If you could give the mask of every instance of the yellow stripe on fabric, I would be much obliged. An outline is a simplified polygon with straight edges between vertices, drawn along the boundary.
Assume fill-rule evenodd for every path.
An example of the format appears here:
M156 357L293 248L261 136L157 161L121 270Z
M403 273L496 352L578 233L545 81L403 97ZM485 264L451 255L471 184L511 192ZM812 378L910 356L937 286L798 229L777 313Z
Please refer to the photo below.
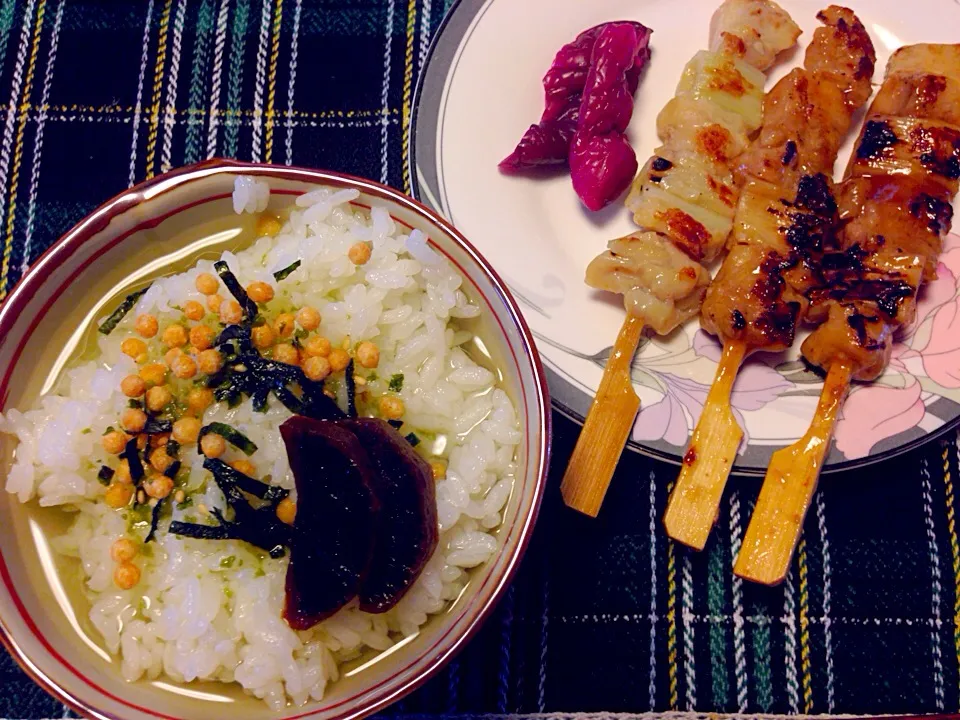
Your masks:
M266 119L264 161L268 163L272 162L276 87L276 82L279 53L282 15L283 9L283 0L277 0L272 32L273 32L268 79L268 87L267 106L265 115Z
M806 544L805 539L801 539L798 551L798 556L800 591L799 621L800 627L801 659L802 684L805 713L811 713L813 704L809 615L808 575Z
M22 98L19 108L18 123L14 149L12 174L9 185L10 191L10 198L7 215L6 232L0 269L0 301L6 296L6 286L13 246L13 238L17 200L17 192L20 170L22 166L24 140L33 82L35 77L36 63L41 37L46 4L46 0L40 0L37 10L36 21L31 42L30 53Z
M154 163L158 132L160 103L162 96L164 69L166 57L169 22L172 4L172 0L166 0L160 21L157 54L154 71L153 91L146 151L145 177L150 180L154 175L153 167Z
M944 476L946 512L947 516L947 524L952 554L954 581L954 642L958 665L960 669L960 545L957 533L955 511L955 492L949 460L949 445L944 445L942 453L942 461ZM958 682L960 682L960 670L958 670Z
M409 0L408 5L406 33L406 43L402 103L401 135L402 139L402 163L406 163L409 145L409 126L411 110L412 81L413 73L413 52L417 7L416 0ZM408 195L411 191L408 174L403 171L403 189Z

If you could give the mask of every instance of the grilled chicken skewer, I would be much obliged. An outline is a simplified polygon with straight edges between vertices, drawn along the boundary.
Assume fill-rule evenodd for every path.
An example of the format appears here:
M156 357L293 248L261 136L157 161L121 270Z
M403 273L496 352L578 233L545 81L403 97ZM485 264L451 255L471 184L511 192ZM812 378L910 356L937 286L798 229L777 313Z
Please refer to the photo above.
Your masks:
M950 229L953 199L960 183L960 46L956 45L915 45L899 49L889 61L883 86L871 107L837 198L842 225L836 252L825 255L821 264L825 285L811 294L810 318L822 322L801 346L805 359L829 373L811 427L801 441L774 454L735 567L736 574L761 583L776 584L785 576L850 380L872 381L883 372L889 359L896 329L914 320L919 286L935 276L942 239Z
M816 16L824 25L816 30L801 68L797 68L777 83L765 99L764 126L758 138L742 157L738 171L746 179L737 210L728 256L706 294L701 313L701 327L720 338L724 347L718 371L693 434L663 520L670 538L702 550L715 520L723 490L743 435L730 407L731 390L744 356L756 350L780 351L792 345L796 324L806 311L806 293L820 282L815 269L824 239L832 236L837 212L829 186L838 149L850 126L853 113L865 104L870 95L875 55L868 33L851 10L832 5Z
M644 325L664 335L697 312L711 275L700 263L711 260L722 248L731 228L739 188L734 176L737 159L761 124L764 71L772 65L777 55L795 44L800 31L788 14L770 0L725 0L711 21L711 50L699 52L685 67L676 93L657 117L658 134L663 142L637 176L626 203L642 231L610 242L608 250L590 263L585 280L591 287L623 294L627 314L560 488L567 505L593 517L597 514L640 404L630 377L630 368Z

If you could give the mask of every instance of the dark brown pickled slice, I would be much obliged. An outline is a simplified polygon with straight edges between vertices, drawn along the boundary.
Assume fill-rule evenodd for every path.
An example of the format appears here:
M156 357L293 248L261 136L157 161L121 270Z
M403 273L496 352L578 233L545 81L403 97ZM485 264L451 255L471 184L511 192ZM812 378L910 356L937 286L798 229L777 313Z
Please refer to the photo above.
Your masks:
M396 430L383 420L371 418L337 420L339 425L349 428L360 440L378 476L377 490L381 505L372 561L360 584L360 608L372 613L386 612L397 603L416 580L436 548L438 540L438 527L434 480L430 466Z
M375 491L376 473L356 436L349 430L334 423L296 416L284 422L280 428L297 487L297 513L294 525L295 534L286 579L286 599L283 617L291 628L299 630L308 628L337 612L358 593L361 578L370 564L380 506Z

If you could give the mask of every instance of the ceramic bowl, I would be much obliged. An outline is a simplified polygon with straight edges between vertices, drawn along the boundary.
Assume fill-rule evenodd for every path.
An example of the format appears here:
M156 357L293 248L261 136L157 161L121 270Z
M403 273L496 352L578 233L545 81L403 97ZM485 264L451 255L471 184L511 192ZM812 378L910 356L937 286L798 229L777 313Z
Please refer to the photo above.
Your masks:
M130 281L160 273L160 266L173 258L190 259L227 248L248 216L234 215L230 199L236 175L245 174L265 179L271 186L271 207L292 203L295 197L320 185L358 189L357 205L385 205L397 223L422 230L465 277L464 290L484 309L476 331L503 372L505 387L516 403L525 438L519 449L519 473L497 537L499 550L489 562L475 569L465 591L447 612L433 617L417 635L375 658L352 663L355 669L330 686L323 701L274 713L261 701L235 690L224 694L200 683L177 686L143 680L128 684L121 677L119 662L107 656L87 619L86 601L70 585L80 584L79 568L55 556L48 537L65 526L64 512L21 506L14 496L0 492L0 638L31 677L78 712L89 717L130 719L220 717L244 720L263 718L355 718L378 710L415 688L461 648L487 615L507 585L523 553L535 521L546 478L550 438L549 402L543 371L530 333L503 281L456 229L415 201L377 183L328 172L216 160L166 173L116 196L75 226L36 263L0 308L0 409L30 406L72 354L92 318L104 316L103 307ZM4 480L15 450L12 437L0 434L0 483Z

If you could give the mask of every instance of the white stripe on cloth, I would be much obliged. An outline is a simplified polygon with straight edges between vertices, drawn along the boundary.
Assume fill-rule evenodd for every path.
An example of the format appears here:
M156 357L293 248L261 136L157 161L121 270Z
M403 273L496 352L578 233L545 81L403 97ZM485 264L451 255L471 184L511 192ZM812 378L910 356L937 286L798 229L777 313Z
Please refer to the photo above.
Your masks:
M825 517L825 502L822 493L816 493L816 512L822 547L823 579L823 606L824 648L826 665L827 712L832 713L834 709L834 673L831 624L831 573L830 548Z
M733 627L735 667L735 677L737 689L737 707L740 712L745 712L747 708L748 698L747 676L742 594L742 579L734 574L732 579ZM731 566L736 564L742 541L742 529L741 525L739 492L735 489L730 498L730 515L729 524L730 532Z
M922 462L921 469L925 523L929 551L931 578L931 607L934 624L931 628L931 645L934 682L934 697L937 710L943 711L944 707L944 674L940 643L941 615L940 611L941 597L941 574L936 535L934 525L932 500L931 479L928 462L925 457Z
M150 32L153 9L153 0L149 0L146 12L146 18L144 26L143 44L134 115L128 185L133 186L136 181L136 165L140 119L142 111L142 96L148 56Z
M47 110L60 33L61 22L65 0L61 0L57 8L44 77L40 108L37 118L37 131L34 146L29 193L23 257L20 271L25 273L29 266L36 212L36 203L41 165L40 161L43 143L44 129L47 116Z
M687 709L692 711L696 705L695 635L694 616L692 610L694 601L693 594L692 563L689 552L683 555L682 582L682 599L683 641L684 649L683 658L685 685L685 692Z
M431 0L423 0L421 10L421 22L418 57L418 67L422 70L428 51L430 39Z
M175 114L180 62L182 46L182 36L185 20L187 0L179 0L174 22L173 43L170 74L168 79L166 105L164 115L164 132L161 153L160 172L166 172L172 168L172 138L175 125Z
M24 13L23 23L21 27L20 41L14 71L10 100L7 110L4 127L2 142L0 146L0 221L3 221L7 200L7 185L17 113L24 76L23 72L30 41L31 20L34 16L35 0L30 0Z
M217 147L217 130L219 123L219 105L221 89L223 58L227 28L229 5L230 0L222 0L218 15L211 89L210 114L209 119L207 149L207 158L212 158L216 155Z
M273 4L272 0L263 0L256 67L254 96L251 158L253 162L261 162L261 140L263 120L263 101L266 78L266 70L267 46L269 38Z
M291 45L291 55L289 73L287 120L291 120L294 106L295 88L298 58L299 36L302 0L296 0L294 15ZM287 125L285 147L286 153L285 162L288 166L293 164L293 125Z
M788 571L784 596L784 612L783 621L785 625L784 658L788 700L791 714L797 714L798 710L797 650L796 637L796 606L794 596L794 587L793 570L792 566Z
M388 140L389 95L391 74L391 64L395 0L388 0L386 27L386 36L384 52L384 71L381 96L382 115L381 120L381 183L386 184L389 178L389 163Z

